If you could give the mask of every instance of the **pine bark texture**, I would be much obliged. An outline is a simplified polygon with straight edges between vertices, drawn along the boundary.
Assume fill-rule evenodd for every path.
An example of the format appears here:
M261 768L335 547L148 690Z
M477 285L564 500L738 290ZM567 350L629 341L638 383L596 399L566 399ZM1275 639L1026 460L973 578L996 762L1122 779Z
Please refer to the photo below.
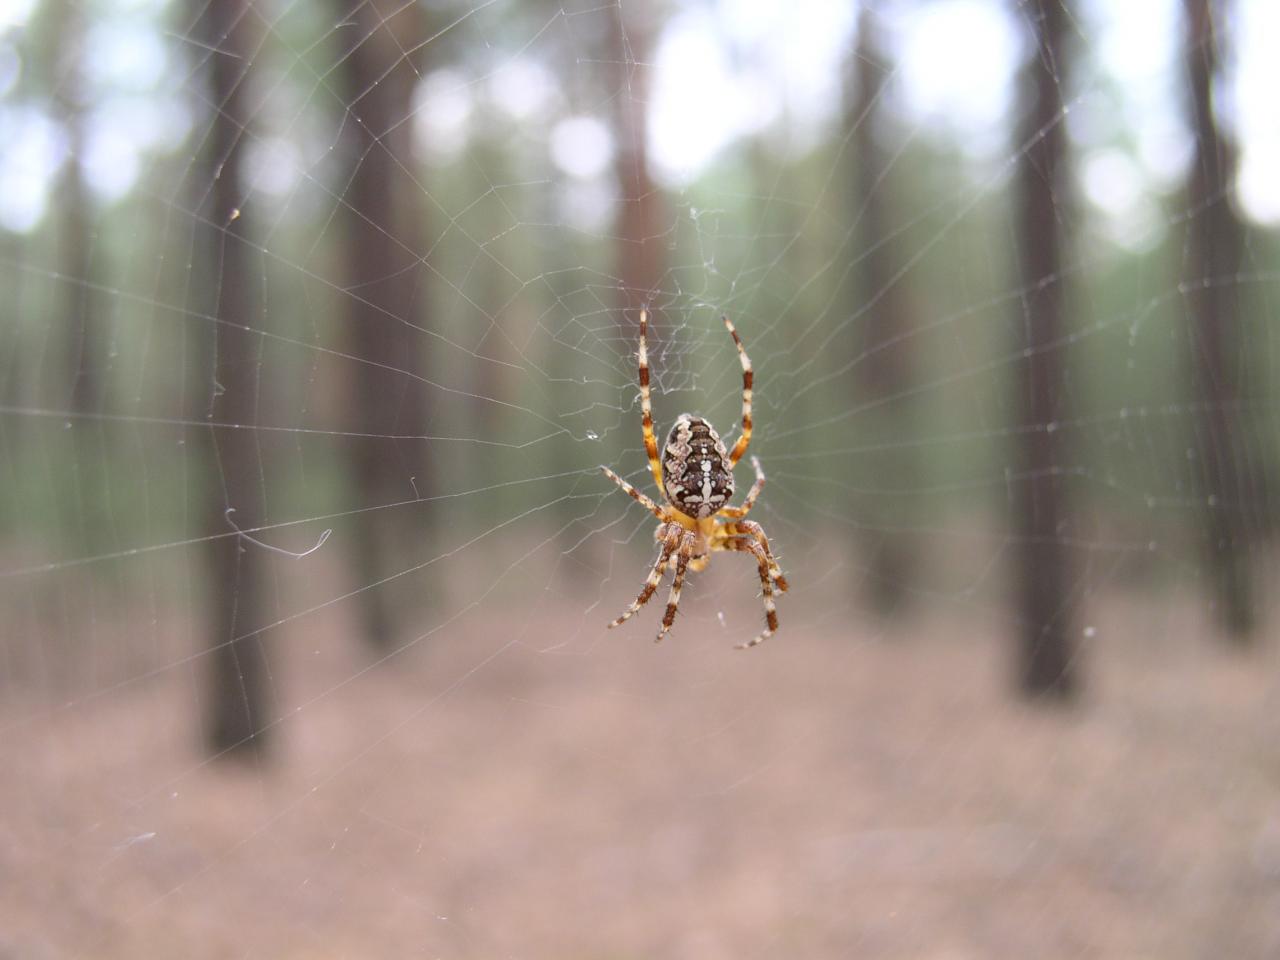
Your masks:
M1187 185L1188 214L1184 266L1184 294L1189 316L1190 365L1199 404L1196 437L1199 491L1203 501L1203 549L1211 599L1216 617L1228 636L1243 644L1251 637L1256 623L1252 586L1248 507L1253 498L1240 463L1244 440L1239 419L1239 275L1243 245L1243 229L1229 198L1235 163L1234 149L1219 127L1213 101L1213 86L1218 73L1220 34L1226 6L1219 0L1184 0L1186 27L1186 70L1190 91L1190 125L1195 134L1196 150Z
M615 225L616 247L616 274L620 282L621 332L634 338L639 308L659 300L667 266L668 216L663 197L651 178L647 151L648 129L647 115L651 67L651 49L658 24L654 12L635 5L621 5L612 19L612 34L609 40L615 110L616 170L620 201Z
M431 495L433 486L425 440L427 407L424 383L428 341L423 332L428 316L422 195L412 148L414 88L419 78L424 23L421 7L396 0L342 0L338 11L351 26L350 44L341 61L347 111L345 144L351 172L342 195L343 257L347 272L343 324L350 353L355 357L350 404L353 431L365 435L353 442L350 468L357 503L370 510L355 524L352 575L359 592L364 638L377 655L395 648L400 620L411 605L392 581L412 565L414 542L421 543L427 531L427 505L418 501Z
M1065 434L1055 426L1064 419L1064 373L1067 356L1062 251L1064 244L1063 214L1068 189L1065 169L1066 133L1063 114L1066 34L1071 15L1066 0L1033 0L1022 5L1034 38L1034 50L1022 79L1028 99L1018 139L1021 150L1016 176L1016 232L1022 292L1020 317L1022 359L1017 366L1015 406L1018 424L1018 462L1013 513L1020 642L1019 684L1028 695L1066 697L1077 687L1072 580L1066 537L1070 508L1062 465L1065 461Z
M885 146L886 135L883 106L886 79L891 75L879 36L880 3L864 2L861 9L851 81L855 84L847 122L851 130L853 198L850 220L854 233L851 312L860 327L853 404L867 404L885 449L875 455L870 479L880 501L875 505L877 519L862 538L868 564L867 585L870 602L882 614L900 613L908 597L915 562L908 536L900 528L906 528L911 505L907 493L919 482L912 449L892 445L912 430L910 403L911 368L908 307L898 248L894 238L892 157Z
M195 283L210 285L202 297L212 302L211 375L198 385L205 393L205 414L211 422L212 453L208 483L208 562L210 687L207 704L209 746L215 754L261 754L267 746L271 704L268 659L263 632L273 620L268 587L269 563L262 550L230 532L227 509L240 529L254 529L265 523L264 465L259 432L253 428L264 416L260 356L265 316L262 308L261 267L253 245L253 213L245 209L245 157L253 122L252 81L259 22L249 0L196 1L200 33L209 53L205 62L212 108L196 183L200 231Z

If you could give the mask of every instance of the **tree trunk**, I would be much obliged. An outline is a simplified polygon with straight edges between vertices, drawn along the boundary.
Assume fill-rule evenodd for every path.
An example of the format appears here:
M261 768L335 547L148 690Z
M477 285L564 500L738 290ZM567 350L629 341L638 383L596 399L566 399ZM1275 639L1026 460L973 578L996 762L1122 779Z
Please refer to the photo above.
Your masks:
M53 99L67 143L67 153L55 195L58 270L64 279L60 289L61 323L55 326L62 336L64 371L60 394L50 402L73 413L70 423L75 462L70 476L76 488L65 512L65 520L74 525L73 537L82 556L93 556L118 547L109 540L111 521L107 508L110 498L110 423L79 415L104 412L106 368L101 300L96 291L93 259L94 223L91 196L81 167L86 153L86 88L82 66L85 58L86 13L81 3L58 0L51 12L57 27L53 39ZM74 603L92 605L94 585L91 581Z
M205 192L198 207L205 222L202 251L213 263L203 274L214 286L207 293L214 305L213 383L209 385L207 414L213 423L240 425L212 428L212 474L220 480L210 492L208 545L211 611L209 629L211 673L208 738L214 753L257 754L266 749L269 702L269 669L261 632L271 621L264 585L267 561L261 549L228 533L227 509L234 509L234 522L240 529L259 527L265 520L263 464L255 424L260 416L261 293L251 261L251 215L241 210L244 150L254 113L248 100L258 23L248 0L220 0L208 3L196 1L207 49L211 104L210 129L197 188Z
M1190 88L1190 124L1195 134L1196 154L1186 186L1189 211L1185 251L1184 286L1190 325L1191 367L1200 410L1196 426L1200 489L1204 502L1204 554L1216 616L1230 637L1240 643L1248 642L1255 625L1246 507L1250 499L1237 464L1243 437L1238 422L1238 389L1234 374L1240 365L1237 352L1238 277L1243 243L1242 228L1230 201L1230 183L1234 167L1234 150L1218 128L1211 91L1217 71L1219 40L1215 26L1224 19L1224 3L1213 0L1184 0L1187 28L1186 67Z
M91 278L92 226L91 203L81 164L85 154L86 90L83 67L85 57L86 13L84 4L75 0L52 0L48 17L52 26L48 55L53 104L66 137L67 155L55 194L57 253L60 274L64 277L63 326L66 338L63 347L66 366L65 393L55 401L80 414L100 409L101 359L95 336L94 295Z
M1019 429L1018 469L1013 516L1020 620L1020 683L1026 694L1065 697L1078 685L1073 638L1074 614L1065 531L1070 512L1064 481L1058 470L1063 461L1064 433L1054 427L1065 415L1062 397L1066 351L1063 341L1066 331L1061 263L1062 227L1060 214L1065 204L1066 181L1062 89L1065 76L1064 42L1069 16L1067 0L1032 0L1026 5L1036 47L1023 78L1030 98L1017 143L1023 149L1017 169L1017 237L1023 293L1020 316L1022 359L1017 368L1015 405Z
M613 76L615 112L616 169L619 191L619 209L615 226L616 248L616 274L619 279L620 334L633 340L638 332L638 309L656 300L666 272L667 215L662 195L651 179L647 157L647 108L649 100L650 56L656 25L654 12L623 4L612 19L611 62L617 65Z
M669 223L663 196L651 179L648 161L648 106L652 65L650 55L659 23L660 7L624 3L611 12L603 57L611 66L605 78L612 96L617 208L613 226L613 271L617 280L615 337L619 354L627 360L625 367L630 377L635 378L640 308L650 308L649 353L651 362L655 355L654 307L661 309L661 288L665 275ZM638 408L626 433L633 443L639 444L640 418ZM588 567L596 565L599 559L589 554L595 546L578 549L577 557ZM565 529L566 543L575 532Z
M60 192L62 213L59 249L60 268L68 279L66 313L68 334L67 355L68 409L75 413L101 412L103 400L102 351L96 325L104 321L98 316L91 261L93 226L88 190L80 167L84 152L84 120L79 105L66 101L63 117L68 136L68 158Z
M884 62L878 33L880 4L865 0L861 8L853 68L849 75L855 87L847 120L853 151L853 203L849 215L857 236L849 304L851 314L863 316L858 355L870 358L858 366L853 403L865 402L876 406L875 423L884 439L899 438L911 432L912 420L906 397L912 381L906 336L910 326L897 249L892 237L890 159L884 145L882 100L885 81L891 72ZM902 611L915 562L906 534L887 528L908 523L908 498L894 496L890 504L876 504L877 524L863 536L870 566L867 584L872 604L883 615ZM876 453L869 473L872 485L884 497L888 491L910 491L918 482L918 468L911 448L895 448Z
M345 322L352 354L367 362L355 363L352 402L358 432L375 435L357 440L351 468L361 507L405 505L370 511L356 525L356 544L351 559L360 591L364 637L377 654L395 646L398 614L395 584L376 585L407 568L410 544L423 539L427 505L412 500L432 494L424 440L426 416L424 392L425 342L420 326L427 304L419 255L424 251L420 187L415 181L411 142L414 86L419 75L412 52L419 48L424 31L419 6L395 0L341 0L338 14L354 26L351 49L343 59L352 175L343 194L348 278Z

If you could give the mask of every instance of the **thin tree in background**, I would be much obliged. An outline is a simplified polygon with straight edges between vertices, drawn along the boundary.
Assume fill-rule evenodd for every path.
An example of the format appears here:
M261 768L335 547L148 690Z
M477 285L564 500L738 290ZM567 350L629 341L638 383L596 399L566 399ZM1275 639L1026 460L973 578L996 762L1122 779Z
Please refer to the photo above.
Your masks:
M1200 404L1197 426L1197 450L1204 509L1205 557L1209 570L1211 594L1218 618L1231 637L1244 643L1255 626L1251 579L1250 543L1244 507L1249 499L1239 465L1241 433L1238 415L1238 276L1243 245L1243 229L1230 201L1230 186L1235 164L1234 148L1219 129L1213 103L1213 85L1218 72L1219 32L1225 6L1220 0L1184 0L1186 23L1186 67L1190 90L1191 126L1195 134L1196 152L1186 186L1189 209L1184 263L1185 297L1190 317L1191 368Z
M104 413L110 368L108 318L100 288L108 281L102 261L106 248L97 243L94 201L84 171L87 151L90 92L85 76L87 13L82 0L57 0L49 16L53 25L53 101L67 150L55 193L57 260L62 275L60 313L64 370L55 404L81 416L71 418L71 436L75 450L74 468L69 475L77 489L63 514L74 525L81 552L90 557L120 548L112 535L114 524L110 514L114 423L88 415ZM88 616L100 585L91 577L70 603L85 605Z
M658 26L655 10L644 5L622 4L610 19L612 31L609 41L613 73L616 174L619 188L619 208L615 226L616 248L616 274L620 281L621 332L624 338L634 339L639 308L653 301L665 276L669 223L663 196L652 180L648 160L648 128L647 115L651 69L649 59Z
M85 84L81 65L84 59L85 13L79 0L61 0L54 15L58 25L54 51L55 71L54 99L67 142L67 156L57 194L61 217L58 237L60 269L69 280L65 308L67 336L66 346L68 409L79 414L100 410L102 397L102 351L95 335L95 325L103 321L95 315L96 306L91 271L91 259L94 229L90 198L82 167L86 143Z
M244 209L244 159L252 116L248 87L254 59L257 21L248 0L195 0L200 36L208 51L209 131L195 187L200 190L201 253L212 262L197 266L212 287L204 293L212 300L214 320L212 379L199 385L208 391L207 414L212 423L213 455L208 548L210 613L208 625L211 670L208 739L214 753L261 753L265 748L270 704L268 662L260 633L271 621L266 591L267 563L264 552L238 536L228 535L228 518L241 529L256 528L265 522L263 467L258 432L251 427L260 417L261 296L251 257L251 216Z
M1015 405L1018 421L1018 462L1013 519L1020 630L1020 682L1027 694L1067 696L1077 685L1072 632L1074 617L1064 525L1068 517L1067 491L1059 468L1064 459L1064 432L1053 428L1062 419L1066 328L1061 270L1062 206L1066 178L1062 88L1065 72L1064 47L1069 18L1066 0L1031 0L1023 5L1036 46L1022 81L1029 97L1018 138L1022 151L1016 175L1016 242L1023 291L1017 323L1023 356L1017 366Z
M420 329L428 308L419 253L424 250L420 185L415 181L411 146L413 98L424 31L420 6L400 0L342 0L339 13L352 26L350 47L342 58L351 170L343 196L346 279L344 328L355 357L352 400L357 431L371 435L356 441L352 467L360 505L377 508L362 516L355 528L354 571L360 585L364 636L377 653L395 645L397 612L393 586L384 582L404 570L412 536L422 537L426 506L413 500L431 495L431 476L424 454L426 410L423 382L426 341Z
M849 215L855 234L851 313L862 318L858 354L869 359L857 366L854 400L878 407L877 422L889 438L900 438L910 432L911 420L907 397L911 381L907 292L900 276L901 265L893 236L892 216L891 156L885 148L883 96L886 81L891 72L884 59L877 2L866 0L860 10L853 69L848 72L855 89L848 99L847 125L851 129L853 203ZM906 502L896 497L891 510L877 509L877 527L863 535L871 566L868 581L872 603L884 613L900 610L908 589L914 562L911 547L904 534L884 528L895 522L904 523ZM916 466L908 448L890 448L875 454L872 482L879 491L909 491L915 483Z

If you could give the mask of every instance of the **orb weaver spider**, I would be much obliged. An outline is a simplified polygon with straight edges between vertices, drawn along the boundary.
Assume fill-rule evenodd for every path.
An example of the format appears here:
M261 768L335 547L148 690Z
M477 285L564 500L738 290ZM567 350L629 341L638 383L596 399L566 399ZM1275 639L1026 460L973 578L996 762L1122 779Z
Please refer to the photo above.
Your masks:
M663 640L674 622L686 573L704 570L713 551L749 552L757 561L767 628L751 641L737 645L738 650L753 647L772 636L778 627L774 595L788 590L788 584L772 552L765 532L758 523L745 519L763 489L766 479L756 456L751 458L756 480L740 507L727 505L735 490L732 470L747 449L752 433L752 366L739 335L727 315L721 317L736 346L743 371L742 433L730 452L707 419L688 413L680 415L669 433L660 459L653 425L646 339L648 316L644 308L640 315L638 366L644 445L654 482L664 502L661 506L602 464L601 471L660 521L654 535L660 551L637 598L608 627L617 627L634 615L655 593L665 571L674 564L674 574L666 610L655 643Z

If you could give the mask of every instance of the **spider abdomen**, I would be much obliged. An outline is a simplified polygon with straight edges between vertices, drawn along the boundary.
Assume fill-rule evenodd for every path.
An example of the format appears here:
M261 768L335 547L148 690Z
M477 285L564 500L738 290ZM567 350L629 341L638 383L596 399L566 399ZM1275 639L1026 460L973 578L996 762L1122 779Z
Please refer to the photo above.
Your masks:
M714 514L727 504L734 492L734 482L725 446L711 424L703 418L683 413L676 421L667 438L662 457L662 476L667 499L677 510L694 519L704 519Z

